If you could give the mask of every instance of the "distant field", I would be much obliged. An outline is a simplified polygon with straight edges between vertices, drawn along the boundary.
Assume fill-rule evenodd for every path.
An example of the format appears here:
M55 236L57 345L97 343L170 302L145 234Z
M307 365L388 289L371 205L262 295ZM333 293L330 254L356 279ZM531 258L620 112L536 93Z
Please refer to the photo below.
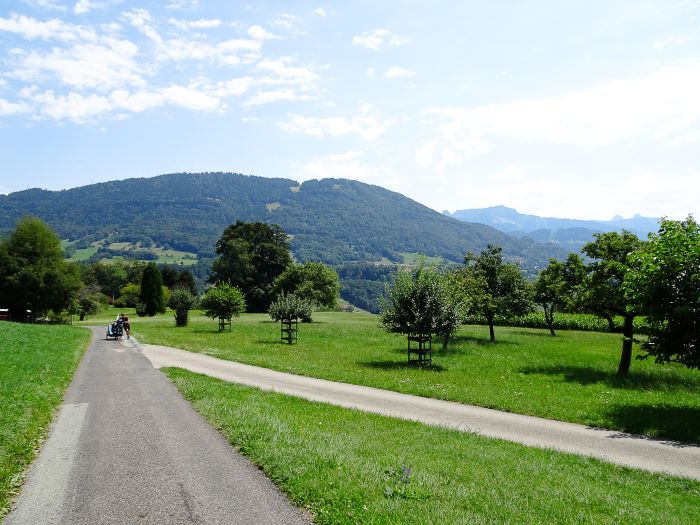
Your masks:
M143 342L168 345L227 359L303 375L377 387L418 395L450 400L519 413L672 439L700 443L700 373L675 365L657 365L650 361L633 360L630 376L624 380L615 376L622 342L619 334L561 331L556 338L539 329L496 327L496 343L488 342L488 330L481 326L463 326L447 352L443 353L438 342L432 368L420 369L406 364L405 338L383 332L377 325L377 317L365 313L315 313L316 323L300 324L298 344L291 346L280 343L279 325L270 321L266 315L246 315L233 321L232 332L218 333L216 322L196 314L187 328L175 328L172 314L145 320L133 317L133 332Z
M445 261L442 257L436 256L428 256L420 253L398 252L403 258L403 264L410 266L416 266L422 263L430 265L431 264L439 265Z
M56 408L59 404L90 339L90 332L76 327L27 325L1 321L0 329L0 517L8 511L13 494L18 490L23 480L23 473L33 459L38 446L45 435Z
M193 253L169 249L165 249L161 247L143 247L139 244L134 244L127 242L113 242L106 245L110 250L132 252L146 252L154 254L157 258L155 262L166 264L193 265L197 263L197 254ZM73 261L83 261L87 260L98 252L98 250L106 241L95 241L87 248L77 249L69 259ZM122 255L113 255L112 257L103 259L106 262L126 261L129 258ZM66 241L62 241L62 246L64 249L74 244L74 243Z

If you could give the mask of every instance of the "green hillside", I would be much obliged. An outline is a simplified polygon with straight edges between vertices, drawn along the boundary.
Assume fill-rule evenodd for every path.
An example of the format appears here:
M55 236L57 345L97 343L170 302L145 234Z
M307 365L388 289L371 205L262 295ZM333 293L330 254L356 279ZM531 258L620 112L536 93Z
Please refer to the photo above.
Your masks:
M341 270L349 264L391 265L415 262L417 253L460 264L467 251L479 252L490 242L502 246L507 258L519 262L527 272L533 273L546 264L549 257L561 257L565 254L557 247L507 235L489 226L464 222L441 214L399 194L380 187L343 179L312 180L301 184L289 179L256 177L230 173L177 174L102 183L61 191L33 189L0 196L0 233L11 231L18 219L27 214L38 216L58 232L75 261L106 257L151 259L160 262L175 262L174 254L181 254L184 265L212 258L215 244L226 226L238 220L278 223L291 237L291 248L298 261L322 261ZM347 286L344 297L353 302L352 289L363 295L362 304L383 288L381 284L366 285L367 277L363 274L353 286Z
M403 260L399 252L422 253L459 263L467 250L480 250L489 242L501 245L509 256L525 259L527 266L537 266L554 254L551 247L508 236L488 226L466 223L447 217L401 195L382 188L350 180L335 179L311 180L300 185L291 179L266 178L227 173L178 174L102 183L62 191L30 190L0 196L0 231L9 231L22 215L33 214L48 222L64 239L92 241L108 238L113 242L150 242L176 250L211 256L216 241L225 227L236 220L276 222L292 236L292 249L299 260L321 260L330 264L385 259L397 262Z

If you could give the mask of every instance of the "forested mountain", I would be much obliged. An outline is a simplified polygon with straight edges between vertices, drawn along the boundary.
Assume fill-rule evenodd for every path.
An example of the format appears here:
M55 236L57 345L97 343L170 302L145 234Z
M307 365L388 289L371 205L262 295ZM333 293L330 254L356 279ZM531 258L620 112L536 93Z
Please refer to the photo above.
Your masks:
M147 237L159 245L168 244L173 248L197 253L204 256L213 254L214 245L225 227L237 220L273 222L281 225L292 238L292 250L299 260L320 260L329 264L386 259L397 262L402 260L401 252L418 252L460 263L466 251L479 251L491 242L502 246L508 256L525 260L530 267L541 265L550 255L559 255L546 246L527 240L513 238L484 225L464 223L442 215L408 198L380 187L344 179L328 179L307 181L301 185L290 179L266 178L227 173L177 174L102 183L62 191L30 190L0 196L0 231L10 231L21 216L31 214L43 219L65 239L100 239L110 237L125 240Z
M179 173L148 178L138 178L95 184L63 191L29 190L0 196L0 234L9 232L21 216L32 214L44 220L65 240L80 241L78 248L103 239L146 247L154 245L194 253L201 259L213 258L215 244L226 227L238 220L277 223L291 236L291 248L298 261L323 261L349 274L343 281L347 284L345 298L355 289L362 297L362 303L381 290L380 280L364 276L352 277L347 265L387 265L404 262L403 253L420 253L460 264L467 251L479 252L489 243L501 245L507 258L520 262L527 271L533 273L546 264L549 257L563 257L566 253L557 247L507 235L488 226L463 222L443 215L403 196L380 187L343 179L312 180L301 184L289 179L256 177L230 173ZM363 272L375 274L370 267Z

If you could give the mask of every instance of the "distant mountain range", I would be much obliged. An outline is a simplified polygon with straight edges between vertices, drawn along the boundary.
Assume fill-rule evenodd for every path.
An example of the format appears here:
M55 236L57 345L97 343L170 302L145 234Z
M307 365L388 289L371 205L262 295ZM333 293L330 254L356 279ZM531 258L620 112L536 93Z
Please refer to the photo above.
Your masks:
M527 237L538 242L548 242L558 244L569 250L578 251L583 244L592 240L593 234L602 232L628 230L644 240L650 232L658 231L659 219L637 215L627 219L617 216L610 220L588 220L541 217L534 215L522 214L514 209L503 206L495 206L486 208L457 210L453 214L448 211L442 212L446 215L463 221L488 225L505 233L522 237Z

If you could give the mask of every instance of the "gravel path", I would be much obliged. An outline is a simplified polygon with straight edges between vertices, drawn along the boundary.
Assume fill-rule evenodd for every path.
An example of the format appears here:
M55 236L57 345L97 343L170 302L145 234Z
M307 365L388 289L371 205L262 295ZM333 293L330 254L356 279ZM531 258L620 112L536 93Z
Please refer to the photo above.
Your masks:
M94 329L94 338L66 395L64 403L13 510L5 519L6 525L68 524L75 525L120 524L309 524L309 516L292 505L270 480L238 453L195 412L160 371L156 370L134 341L104 341L103 328Z
M592 428L575 424L504 412L457 403L426 398L372 388L305 377L219 359L209 356L167 347L142 344L132 341L128 343L141 350L156 368L169 366L181 368L236 383L349 408L471 432L533 446L599 458L606 461L645 470L670 474L700 480L700 446L684 443L651 439L643 436Z

